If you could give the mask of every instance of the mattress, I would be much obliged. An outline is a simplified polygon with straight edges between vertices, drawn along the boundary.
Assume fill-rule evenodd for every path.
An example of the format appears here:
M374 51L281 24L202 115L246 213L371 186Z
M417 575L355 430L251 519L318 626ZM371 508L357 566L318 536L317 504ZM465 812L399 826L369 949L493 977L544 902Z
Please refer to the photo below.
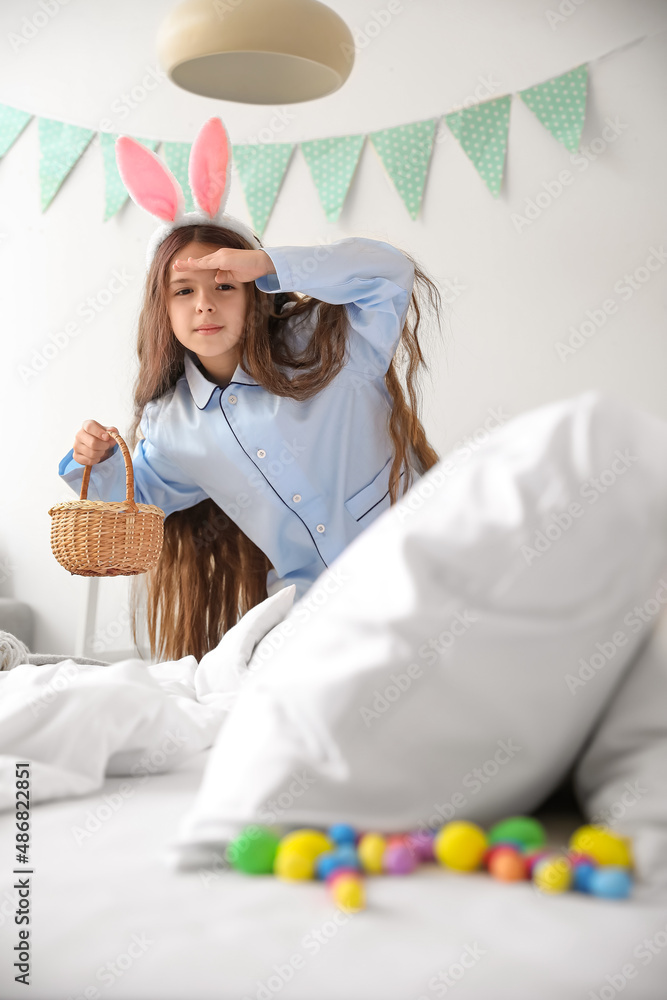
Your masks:
M181 816L192 806L210 750L194 755L175 770L140 778L110 777L95 795L37 804L32 810L31 983L29 990L14 981L14 947L18 941L13 884L14 828L11 813L0 815L0 996L7 1000L28 995L34 1000L111 997L132 1000L265 1000L277 996L299 1000L421 1000L451 995L462 1000L610 1000L619 992L626 999L663 1000L667 995L667 904L640 898L609 902L572 893L544 897L529 883L503 884L480 872L464 876L429 864L410 876L367 878L367 909L353 916L338 910L321 882L286 883L270 876L246 876L225 870L179 871L169 865L167 849ZM563 845L582 819L562 797L542 813L553 846Z

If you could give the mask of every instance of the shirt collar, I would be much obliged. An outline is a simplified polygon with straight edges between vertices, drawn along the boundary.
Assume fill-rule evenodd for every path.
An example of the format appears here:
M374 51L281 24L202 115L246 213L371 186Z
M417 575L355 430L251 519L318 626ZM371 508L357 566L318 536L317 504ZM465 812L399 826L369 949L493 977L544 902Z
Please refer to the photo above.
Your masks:
M184 365L186 377L190 391L197 406L201 409L205 408L215 390L220 387L205 376L198 366L195 360L196 356L186 347L184 357ZM230 383L239 383L251 385L259 385L238 365L234 372Z

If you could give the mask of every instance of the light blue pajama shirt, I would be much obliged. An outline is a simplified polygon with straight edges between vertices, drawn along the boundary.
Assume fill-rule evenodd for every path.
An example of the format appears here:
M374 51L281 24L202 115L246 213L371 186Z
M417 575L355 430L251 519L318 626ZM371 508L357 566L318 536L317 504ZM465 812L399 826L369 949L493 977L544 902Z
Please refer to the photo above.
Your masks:
M265 248L277 271L255 280L262 292L299 291L327 303L345 304L349 322L347 363L331 384L305 402L272 395L238 365L228 386L222 388L203 374L196 355L186 348L184 373L165 395L145 405L140 424L143 440L138 441L132 455L136 502L158 505L167 515L210 497L269 558L274 568L266 576L269 596L294 582L297 601L339 554L390 505L388 481L394 452L387 424L392 402L383 378L399 343L413 288L414 266L401 251L384 242L363 238L348 238L323 246ZM125 498L125 465L117 443L111 456L91 469L88 498L119 501ZM79 495L84 467L73 459L72 448L59 464L59 475ZM286 320L289 335L300 347L305 344L316 322L317 307L308 319ZM405 468L399 486L399 497L403 489Z

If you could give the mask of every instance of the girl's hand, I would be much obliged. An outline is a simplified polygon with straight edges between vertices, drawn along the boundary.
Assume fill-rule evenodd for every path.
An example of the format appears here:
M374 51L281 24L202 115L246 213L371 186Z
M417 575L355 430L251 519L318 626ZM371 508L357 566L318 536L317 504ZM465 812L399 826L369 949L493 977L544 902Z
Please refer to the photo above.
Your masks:
M83 465L93 465L105 460L111 455L116 442L107 432L107 428L93 419L84 421L81 429L76 433L73 450L73 459ZM118 429L111 425L108 429L118 433Z
M252 250L228 248L220 248L214 252L199 258L177 259L173 265L173 269L177 271L204 269L216 269L215 282L234 281L244 283L250 282L269 273L276 273L272 260L263 250Z

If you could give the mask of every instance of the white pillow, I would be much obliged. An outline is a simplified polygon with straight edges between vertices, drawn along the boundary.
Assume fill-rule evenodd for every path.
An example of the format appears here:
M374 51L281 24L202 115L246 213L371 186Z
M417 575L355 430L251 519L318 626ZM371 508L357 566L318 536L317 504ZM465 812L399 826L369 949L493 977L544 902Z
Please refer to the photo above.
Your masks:
M405 830L466 817L484 824L538 806L568 770L625 673L650 624L635 632L623 622L633 606L650 600L667 565L667 423L593 390L534 409L510 420L473 453L446 456L347 548L255 650L248 679L215 744L195 803L179 829L181 846L229 840L246 822L323 825L344 820L362 829Z
M230 708L235 704L245 678L249 676L248 667L256 646L278 623L283 621L293 605L296 588L294 584L280 590L244 614L237 624L225 633L217 646L202 657L194 675L194 684L197 700L201 703Z
M662 895L667 889L667 615L656 613L656 604L663 605L667 602L667 583L663 582L646 609L641 609L643 615L656 617L658 621L628 672L575 769L574 780L575 790L584 811L592 823L631 838L638 877Z

